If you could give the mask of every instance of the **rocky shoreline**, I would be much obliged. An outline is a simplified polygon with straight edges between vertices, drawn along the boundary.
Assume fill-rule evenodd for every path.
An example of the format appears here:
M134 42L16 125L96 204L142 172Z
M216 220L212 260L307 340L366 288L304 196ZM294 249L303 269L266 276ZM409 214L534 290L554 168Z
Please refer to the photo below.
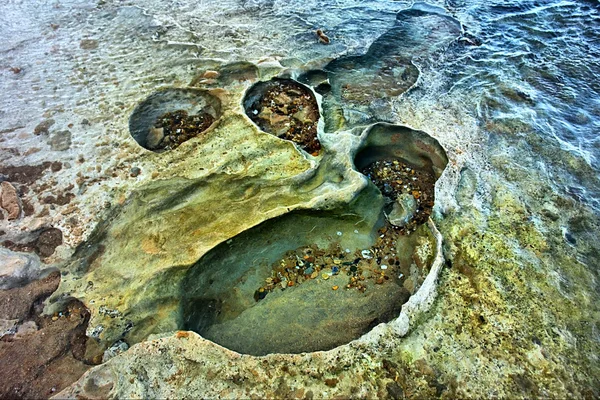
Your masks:
M2 119L0 127L0 354L7 380L0 384L0 398L113 398L266 397L285 398L574 397L595 398L600 392L598 353L597 216L579 191L565 196L539 165L558 160L593 183L598 180L591 167L571 153L545 145L532 131L504 119L482 122L462 109L470 94L458 100L441 90L436 71L427 66L450 46L465 45L457 22L438 7L368 16L365 27L392 15L390 26L373 26L365 38L327 28L328 45L318 41L312 28L289 30L275 17L270 36L243 26L258 26L262 10L245 10L233 2L206 6L205 12L224 29L221 37L201 28L191 40L185 26L199 17L191 10L178 11L179 24L171 24L152 1L142 7L103 1L53 9L31 5L30 11L2 6L7 15L26 15L36 40L12 38L0 46L11 68L2 68ZM339 306L346 295L366 296L395 283L410 296L390 295L398 302L368 304L382 313L390 306L394 316L367 315L365 328L319 348L255 356L237 353L218 344L227 320L212 324L213 342L186 328L186 302L210 300L244 323L244 335L232 336L231 343L271 331L294 331L293 320L281 299L296 292L306 301L321 298L308 290L319 283ZM246 102L256 84L277 81L296 82L255 102ZM379 230L387 222L415 235L410 250L391 249L402 239ZM337 254L304 254L287 266L285 252L312 246L315 253L338 241ZM271 301L286 314L273 320L250 313ZM399 267L362 256L380 237L382 255ZM217 295L203 300L192 296L212 290ZM320 315L338 312L331 304ZM414 176L419 183L402 188ZM231 60L231 45L240 50ZM401 34L412 40L392 41Z

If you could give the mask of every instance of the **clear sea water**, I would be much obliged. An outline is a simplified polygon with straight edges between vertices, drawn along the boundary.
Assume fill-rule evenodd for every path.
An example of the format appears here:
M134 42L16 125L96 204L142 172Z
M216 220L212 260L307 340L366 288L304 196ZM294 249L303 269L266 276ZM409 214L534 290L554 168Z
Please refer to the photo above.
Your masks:
M414 87L403 94L370 104L379 119L406 124L429 133L447 149L450 161L446 184L437 189L438 215L470 207L489 213L495 188L506 187L532 211L530 218L542 234L556 231L539 211L546 209L561 226L567 245L573 246L580 262L597 270L599 253L597 228L600 205L600 2L587 0L433 1L431 5L417 4L415 9L443 17L459 28L453 38L433 24L398 28L397 15L414 4L407 1L311 0L302 1L260 0L54 0L4 0L0 5L0 165L31 165L58 159L75 167L61 170L59 186L76 181L80 159L86 158L86 173L101 175L122 162L112 151L125 143L136 146L127 129L130 113L138 103L161 87L186 87L199 72L234 61L276 61L291 69L321 68L338 57L366 55L362 67L391 51L418 67L420 74ZM111 190L123 182L109 179L76 195L82 207L81 218L93 228L106 202L115 202ZM55 119L54 130L71 130L72 143L68 152L51 151L44 138L31 134L36 126L47 118ZM466 170L472 175L473 194L467 202L455 199L456 186L465 185ZM322 28L332 41L329 45L318 44L315 31ZM67 235L67 245L79 244ZM55 223L66 218L57 214ZM554 204L568 204L564 210ZM82 126L84 118L92 124ZM560 203L556 196L569 201Z

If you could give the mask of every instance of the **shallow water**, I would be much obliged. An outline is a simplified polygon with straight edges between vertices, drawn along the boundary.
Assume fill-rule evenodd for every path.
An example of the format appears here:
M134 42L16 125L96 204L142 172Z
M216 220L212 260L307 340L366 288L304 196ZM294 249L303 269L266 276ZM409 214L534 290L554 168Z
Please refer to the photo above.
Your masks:
M600 144L597 133L600 127L599 79L600 75L600 13L597 2L576 2L564 1L550 2L521 1L517 2L487 2L469 6L451 1L453 12L465 21L468 30L479 38L483 45L453 50L454 59L445 69L449 74L448 90L468 90L475 100L469 104L482 124L507 124L512 134L525 139L535 135L547 146L560 148L583 160L597 175L600 167L598 153ZM562 191L575 195L580 192L581 200L598 210L599 193L596 177L587 177L585 172L560 166L560 160L543 160L555 176L554 182Z
M502 203L499 189L506 189L524 205L528 215L525 221L554 245L543 252L545 258L570 253L583 265L590 287L598 289L598 218L600 210L600 6L597 1L440 1L408 11L410 1L218 1L61 1L47 3L30 0L9 0L0 5L0 165L30 165L59 160L66 165L57 179L29 201L78 181L82 173L98 182L74 189L80 209L74 214L63 214L64 209L50 207L48 214L28 220L24 230L50 224L62 228L66 243L51 261L59 263L68 259L110 209L139 184L129 179L130 168L148 160L128 132L129 118L136 106L159 89L173 87L183 88L198 80L198 72L235 61L268 62L275 60L295 74L308 70L326 70L330 75L331 95L323 95L325 130L328 134L378 121L406 124L430 134L447 150L450 164L436 190L435 221L462 213L487 215L512 206ZM567 299L583 284L556 264L546 273ZM33 135L34 128L49 117L55 121L49 137ZM517 255L541 266L540 253L518 248ZM331 38L331 45L318 45L314 31L320 27ZM67 150L59 150L53 138L69 130ZM599 293L592 291L584 296L593 305ZM597 336L597 321L591 321L591 331ZM505 229L518 232L521 226L507 225ZM558 221L560 238L550 221ZM8 236L20 234L12 226ZM145 170L141 182L151 174Z

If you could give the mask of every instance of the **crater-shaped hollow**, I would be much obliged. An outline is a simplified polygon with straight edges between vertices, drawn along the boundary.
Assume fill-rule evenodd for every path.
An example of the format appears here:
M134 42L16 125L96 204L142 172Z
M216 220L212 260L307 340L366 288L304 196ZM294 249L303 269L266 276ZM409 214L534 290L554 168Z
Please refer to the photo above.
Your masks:
M367 186L357 207L336 211L310 211L294 212L265 222L214 248L189 269L181 288L181 329L197 331L202 336L237 352L255 355L274 353L296 353L327 350L356 339L381 322L387 322L399 315L401 307L418 288L426 275L434 256L435 243L426 225L410 235L403 236L387 228L381 214L382 198L374 186Z
M410 233L426 222L432 211L435 199L435 183L442 173L448 162L447 156L445 151L439 142L424 132L415 130L404 126L378 123L368 129L366 136L354 159L355 167L371 180L381 192L386 201L384 212L389 223L395 228L400 229L400 233Z
M172 88L158 91L141 102L134 110L129 121L129 128L131 136L144 148L157 152L162 152L174 149L186 141L201 135L216 124L222 113L220 100L209 92L201 89L186 89Z
M243 105L246 113L251 120L262 130L283 139L291 141L297 144L304 150L310 154L317 155L321 149L321 145L317 135L317 127L320 116L319 106L313 92L306 86L292 79L275 78L268 81L258 82L249 89L244 98Z

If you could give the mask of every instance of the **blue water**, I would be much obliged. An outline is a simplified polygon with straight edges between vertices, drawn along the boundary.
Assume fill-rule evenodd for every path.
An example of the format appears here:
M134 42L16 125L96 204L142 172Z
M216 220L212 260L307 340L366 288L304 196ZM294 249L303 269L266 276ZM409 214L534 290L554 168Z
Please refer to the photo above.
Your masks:
M450 90L461 89L472 92L474 112L484 125L486 121L519 121L519 127L513 132L516 138L530 143L532 136L542 143L536 147L548 148L559 147L585 162L585 168L574 168L559 158L547 159L543 162L552 172L557 186L567 194L598 209L600 189L597 178L600 166L600 7L597 1L555 1L470 2L450 1L446 6L460 19L467 20L466 29L481 42L480 46L457 45L452 51L456 57L450 68Z

